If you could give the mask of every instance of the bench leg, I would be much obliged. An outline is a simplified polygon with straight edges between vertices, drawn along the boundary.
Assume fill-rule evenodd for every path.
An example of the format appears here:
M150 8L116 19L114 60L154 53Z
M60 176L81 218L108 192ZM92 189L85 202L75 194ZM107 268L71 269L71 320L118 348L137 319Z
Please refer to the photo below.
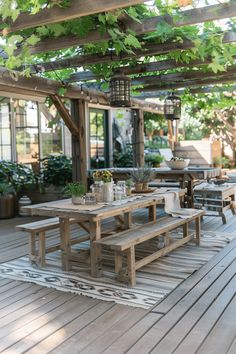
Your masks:
M45 232L41 231L40 233L39 231L39 241L38 239L39 245L39 252L38 250L39 262L40 266L43 267L45 266L45 252L46 254L45 245L46 247L45 240Z
M135 261L135 250L134 246L131 246L127 251L127 265L129 284L130 282L131 287L134 287L136 284L136 278Z
M121 272L122 268L122 253L121 253L117 251L115 251L115 272L118 276Z
M35 232L32 231L29 236L29 257L31 264L34 260L35 262L36 256L36 236Z
M195 224L196 240L196 245L200 246L198 245L200 245L201 229L201 221L200 217L197 217L195 220Z

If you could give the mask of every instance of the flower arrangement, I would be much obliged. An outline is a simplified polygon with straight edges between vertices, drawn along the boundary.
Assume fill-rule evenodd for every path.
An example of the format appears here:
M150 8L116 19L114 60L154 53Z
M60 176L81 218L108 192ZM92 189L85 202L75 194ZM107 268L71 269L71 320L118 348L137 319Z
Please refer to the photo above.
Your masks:
M112 180L112 173L110 171L106 170L98 170L94 171L92 175L94 180L97 181L103 181L105 183L111 182Z

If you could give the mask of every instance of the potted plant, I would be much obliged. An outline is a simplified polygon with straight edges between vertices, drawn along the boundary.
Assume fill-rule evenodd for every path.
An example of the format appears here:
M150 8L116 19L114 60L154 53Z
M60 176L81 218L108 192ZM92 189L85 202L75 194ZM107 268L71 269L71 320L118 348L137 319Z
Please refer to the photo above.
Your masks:
M136 168L132 170L131 175L131 179L133 180L135 187L135 191L142 191L143 187L143 168Z
M131 191L133 184L133 182L131 178L130 178L125 181L126 187L126 192L127 196L130 196L131 195Z
M161 162L164 160L163 156L162 156L159 154L149 154L145 155L145 162L152 167L159 167Z
M84 204L84 198L83 198L86 192L86 189L84 185L80 182L69 182L64 189L64 195L67 196L71 196L72 198L72 203L75 204Z
M11 218L15 216L15 191L13 187L13 186L8 183L0 183L0 219L6 219Z
M42 182L46 187L54 190L59 188L60 189L68 183L72 182L72 164L71 159L64 155L60 154L58 155L49 155L42 159L41 180Z
M103 196L103 202L112 202L114 199L113 184L112 173L108 170L97 170L93 172L93 177L94 181L98 181L104 183L102 184Z
M142 181L143 183L143 187L142 187L144 191L147 191L148 189L148 182L149 182L153 179L154 175L153 170L152 172L151 168L145 167L143 169L143 177Z

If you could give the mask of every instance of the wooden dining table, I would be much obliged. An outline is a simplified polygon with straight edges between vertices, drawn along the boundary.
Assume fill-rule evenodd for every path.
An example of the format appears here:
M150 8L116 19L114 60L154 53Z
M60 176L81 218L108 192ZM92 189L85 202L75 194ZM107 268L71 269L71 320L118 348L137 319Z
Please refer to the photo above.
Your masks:
M213 178L220 177L222 172L220 168L202 167L194 167L190 166L190 167L184 169L178 170L174 170L167 167L151 168L153 174L156 179L162 179L167 180L167 179L179 182L180 188L182 189L186 188L187 190L186 195L186 199L188 207L192 208L194 206L193 197L193 191L195 184L195 180L203 180L208 181ZM134 168L110 168L109 170L111 171L114 179L115 180L127 179L130 175Z
M80 226L89 233L90 239L90 253L91 275L97 278L100 274L101 268L100 264L102 260L102 255L96 253L100 251L94 246L93 242L100 239L104 234L102 227L102 221L112 217L115 219L114 228L115 231L118 225L123 229L127 229L132 227L132 213L137 210L143 208L148 208L148 221L156 221L156 206L164 203L164 194L156 195L135 196L127 199L128 200L117 201L107 205L103 203L91 205L76 205L72 204L71 199L65 199L58 201L33 205L25 207L32 215L51 217L59 217L60 225L60 231L62 258L62 269L66 270L70 270L73 262L79 259L79 254L73 251L71 247L70 226L70 219L75 218ZM185 195L185 189L181 190L176 190L181 198Z

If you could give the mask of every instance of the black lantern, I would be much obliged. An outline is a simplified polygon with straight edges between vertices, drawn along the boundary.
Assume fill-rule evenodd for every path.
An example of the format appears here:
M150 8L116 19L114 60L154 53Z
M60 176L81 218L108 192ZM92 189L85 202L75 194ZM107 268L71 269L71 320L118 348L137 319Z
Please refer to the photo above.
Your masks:
M166 119L171 120L179 120L181 117L181 99L173 93L171 95L166 97L164 103L164 114Z
M110 82L110 105L116 107L130 107L131 105L130 96L131 84L131 80L130 78L126 76L121 74L121 75L118 74L111 77Z

